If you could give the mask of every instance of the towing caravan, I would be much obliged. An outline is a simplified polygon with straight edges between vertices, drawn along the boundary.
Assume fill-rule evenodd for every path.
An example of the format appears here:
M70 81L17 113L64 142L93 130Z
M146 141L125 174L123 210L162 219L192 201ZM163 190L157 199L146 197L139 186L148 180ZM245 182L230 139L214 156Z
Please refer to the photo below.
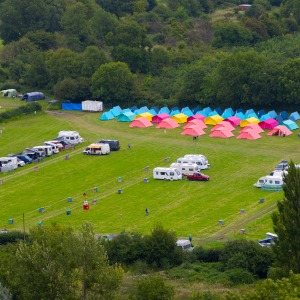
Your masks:
M197 164L199 170L209 169L209 166L203 158L197 157L182 157L177 159L177 163L182 164Z
M173 168L158 167L153 169L153 177L154 179L171 180L171 181L176 180L180 180L182 179L182 175L178 169L174 168Z
M37 149L39 151L43 151L45 152L45 156L49 156L48 157L53 155L53 151L51 146L47 145L49 146L45 145L41 145L43 146L37 146L33 147L33 149Z
M208 162L208 159L206 158L207 157L201 154L187 154L183 156L185 157L183 158L193 158L200 159L204 160L206 166L207 165L209 169L210 165Z
M259 179L254 185L255 187L260 188L265 187L263 186L276 187L282 187L283 183L283 177L281 176L273 176L267 175L269 176L264 176L260 178Z
M44 143L44 144L51 147L53 152L53 154L55 154L59 153L59 148L57 144L47 141L45 142Z
M189 163L173 163L169 166L172 168L175 168L179 170L180 171L182 175L191 175L196 172L199 171L199 166L197 164Z

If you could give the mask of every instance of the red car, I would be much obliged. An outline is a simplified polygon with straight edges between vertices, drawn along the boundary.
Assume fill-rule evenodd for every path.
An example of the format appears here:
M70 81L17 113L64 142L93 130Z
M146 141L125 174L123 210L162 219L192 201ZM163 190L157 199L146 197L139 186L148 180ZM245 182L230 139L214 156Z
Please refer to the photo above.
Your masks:
M207 181L211 178L210 177L202 173L198 172L196 173L191 174L193 175L188 175L186 176L188 180L195 181Z

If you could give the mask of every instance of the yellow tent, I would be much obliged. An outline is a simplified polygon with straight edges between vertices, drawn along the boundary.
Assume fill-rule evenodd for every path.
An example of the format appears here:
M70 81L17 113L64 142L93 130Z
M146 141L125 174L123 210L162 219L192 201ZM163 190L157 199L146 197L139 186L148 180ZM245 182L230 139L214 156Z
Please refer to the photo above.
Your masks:
M249 117L251 118L248 118L244 120L243 119L240 123L240 127L244 127L250 124L258 124L260 122L257 118L253 117Z
M180 114L175 114L174 116L170 117L177 122L179 124L186 123L187 121L188 116L182 113L178 113Z
M212 116L205 118L204 123L207 125L215 125L219 123L224 120L221 116L217 115L213 115L215 116Z
M140 118L140 117L148 119L149 121L153 121L152 120L153 115L152 114L148 112L143 112L145 113L142 113L138 115L135 116L135 119Z

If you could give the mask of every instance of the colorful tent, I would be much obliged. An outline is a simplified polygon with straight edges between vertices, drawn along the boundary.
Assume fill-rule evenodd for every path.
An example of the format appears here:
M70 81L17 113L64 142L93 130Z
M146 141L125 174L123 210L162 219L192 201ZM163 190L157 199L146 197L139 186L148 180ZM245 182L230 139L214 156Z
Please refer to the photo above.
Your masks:
M189 107L186 107L182 109L181 112L182 113L188 116L189 117L193 116L194 114L190 109Z
M292 113L291 113L289 117L289 119L295 122L296 121L300 119L300 116L298 112L296 111Z
M144 106L134 111L135 114L137 115L141 114L145 112L148 112L149 110L147 106Z
M161 108L158 113L159 114L165 113L170 114L170 112L169 108L165 106L166 107Z
M263 110L259 110L257 114L261 121L261 117L266 114L265 110L261 109Z
M198 136L205 135L205 132L201 128L196 125L193 126L185 129L184 130L181 134L181 135Z
M149 119L141 117L139 118L138 118L132 121L132 123L128 126L132 128L134 127L135 128L144 128L149 127L154 125L149 121Z
M289 128L287 129L293 130L297 129L300 127L296 124L298 123L296 123L291 120L286 120L282 122L282 125L286 126L287 127Z
M155 127L158 128L169 129L173 129L178 127L180 126L174 119L170 118L167 118L163 120Z
M222 121L221 122L215 125L211 130L212 131L216 130L221 127L224 127L230 130L231 131L235 130L235 129L231 124L230 122Z
M200 109L197 113L197 114L201 114L202 115L206 117L204 118L208 117L209 112L208 112L203 109L201 111Z
M113 114L109 111L108 112L104 112L99 119L103 121L110 120L114 119L114 118Z
M268 113L267 114L261 115L259 118L260 121L262 121L272 118Z
M260 121L256 118L252 117L251 118L247 118L247 119L241 121L240 126L240 127L244 127L250 124L258 124L259 122Z
M123 109L121 113L130 112L131 112L133 111L129 108L124 108L126 109Z
M277 115L276 111L274 110L270 111L267 113L272 117L270 118L275 118Z
M187 121L187 115L186 115L182 113L178 113L180 114L173 115L171 118L175 120L176 122L180 124L188 122Z
M150 115L151 113L153 117L154 116L157 115L157 111L153 108L152 107L149 111Z
M163 120L170 117L170 115L166 113L160 113L162 114L158 114L152 118L152 122L155 123L159 123Z
M116 106L114 107L109 111L115 116L119 116L122 112L122 108L121 110L120 106Z
M172 109L170 113L170 115L171 117L175 115L180 114L180 110L178 109Z
M215 125L224 120L223 119L222 117L218 115L214 115L214 116L207 117L204 122L205 124L210 125Z
M229 122L232 126L239 126L241 121L241 119L240 119L236 116L232 116L228 118L223 121Z
M118 121L123 122L130 122L134 120L135 114L132 112L126 112L121 114L120 114L117 119Z
M245 131L240 133L237 137L239 139L255 140L261 138L260 134L254 130L247 130Z
M246 119L246 118L243 112L239 111L241 112L238 112L234 115L237 117L241 120L241 121Z
M292 134L292 130L291 132L286 126L282 125L279 125L273 128L273 129L269 131L267 135L274 136L287 136L291 134Z
M215 110L211 111L208 115L209 117L212 116L219 115L219 113Z
M277 126L278 124L278 122L274 119L270 118L258 123L258 124L262 129L266 129L270 130Z
M233 137L234 135L230 130L225 127L221 127L211 132L212 133L208 136L212 137L225 138Z
M233 116L234 114L233 110L231 109L233 108L229 108L225 109L222 115L223 118L226 119Z
M288 118L288 113L286 111L282 111L281 110L280 115L283 119L283 120L287 120Z
M201 114L197 114L199 113L196 114L192 116L188 117L187 121L189 122L190 121L196 119L202 120L204 123L205 117L205 116Z
M261 133L265 131L257 124L248 124L247 126L243 127L243 129L239 132L242 133L240 132L250 131L248 130L252 131L253 130L257 132L257 133Z
M206 124L201 120L197 119L196 119L189 121L184 127L184 129L189 127L197 125L197 127L200 127L202 129L207 128Z
M148 112L143 112L145 113L140 113L140 114L135 116L134 118L136 119L141 118L145 118L149 120L149 121L153 121L152 120L153 115Z

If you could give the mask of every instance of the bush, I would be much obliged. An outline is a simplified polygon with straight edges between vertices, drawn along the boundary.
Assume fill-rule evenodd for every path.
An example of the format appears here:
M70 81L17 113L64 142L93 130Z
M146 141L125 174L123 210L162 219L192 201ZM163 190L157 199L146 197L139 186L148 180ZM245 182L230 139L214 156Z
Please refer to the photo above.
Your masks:
M13 231L9 232L0 234L0 245L5 245L9 243L13 243L18 241L22 239L24 239L24 233L17 231ZM25 234L25 238L29 237L27 236L29 235Z
M217 262L220 260L220 256L222 252L222 249L220 248L211 248L205 249L202 247L196 247L193 252L196 256L198 261L203 262Z
M225 271L225 273L230 281L231 282L236 285L243 284L251 284L255 282L255 278L254 278L253 274L244 269L230 269L232 270Z

